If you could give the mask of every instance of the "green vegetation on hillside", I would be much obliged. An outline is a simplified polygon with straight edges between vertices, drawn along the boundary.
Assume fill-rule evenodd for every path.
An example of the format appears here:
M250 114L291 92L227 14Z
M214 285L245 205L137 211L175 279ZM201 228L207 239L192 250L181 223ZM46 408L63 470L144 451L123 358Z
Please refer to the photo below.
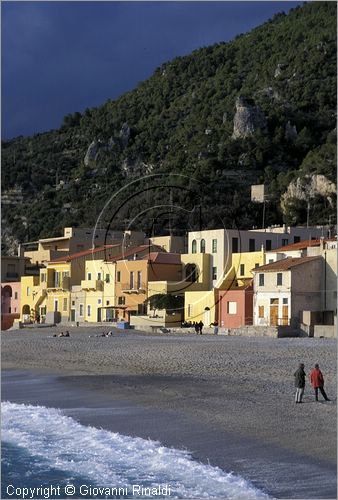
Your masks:
M17 241L27 241L54 234L67 225L93 225L109 197L127 183L148 173L175 173L193 177L198 185L198 196L189 200L189 195L183 190L162 189L138 195L113 218L112 226L118 228L148 206L155 204L184 204L192 213L197 205L202 207L202 227L220 227L220 220L229 227L249 228L262 223L262 205L250 203L250 184L265 183L268 188L270 201L266 213L266 224L292 220L289 213L281 214L280 198L292 180L307 175L320 174L336 182L336 2L312 2L290 11L289 15L281 14L247 34L236 37L233 41L196 50L189 56L176 58L157 69L152 77L115 101L108 100L103 106L65 116L60 129L26 138L21 137L2 143L2 190L21 187L24 197L23 205L3 206L3 224ZM257 128L249 137L233 138L236 99L240 96L259 107L266 119L266 126ZM328 217L334 222L335 202L319 196L310 215L310 223L326 224ZM134 221L136 227L147 230L156 216L150 211ZM299 224L305 223L304 203L299 200L299 209L293 208L292 221ZM186 228L186 221L182 217L171 215L171 227L177 230ZM92 141L98 141L96 155L84 162L87 150ZM133 193L135 185L123 194ZM166 175L160 178L162 184L166 182ZM106 224L109 218L100 222Z

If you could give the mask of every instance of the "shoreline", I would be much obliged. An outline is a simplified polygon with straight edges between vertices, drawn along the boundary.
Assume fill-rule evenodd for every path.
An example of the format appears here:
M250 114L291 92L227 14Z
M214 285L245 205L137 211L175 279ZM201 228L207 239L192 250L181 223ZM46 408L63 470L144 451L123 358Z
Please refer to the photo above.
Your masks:
M290 372L301 355L308 367L312 359L324 360L328 394L332 397L335 384L335 341L309 343L306 339L252 339L236 338L148 336L141 334L114 333L114 338L90 338L82 333L71 332L71 339L48 338L44 335L28 332L3 336L3 400L57 407L85 425L92 425L123 434L161 441L165 446L188 449L195 460L213 465L242 476L267 493L278 498L336 498L336 404L315 404L311 390L307 388L303 405L294 405L292 381L279 380L281 371ZM168 361L173 370L167 370ZM318 428L326 430L318 434Z

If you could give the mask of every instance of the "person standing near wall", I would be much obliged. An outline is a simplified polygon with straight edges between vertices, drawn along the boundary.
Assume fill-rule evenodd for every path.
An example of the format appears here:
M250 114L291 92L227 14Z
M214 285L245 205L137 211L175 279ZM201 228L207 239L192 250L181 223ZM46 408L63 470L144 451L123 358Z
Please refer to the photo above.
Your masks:
M328 398L324 389L324 378L318 364L315 364L315 366L311 371L310 376L310 380L311 384L315 391L315 400L318 401L318 388L326 402L331 400Z
M302 403L302 398L304 393L305 383L305 377L306 375L304 369L304 364L300 363L298 368L294 374L295 380L296 393L295 394L295 403Z

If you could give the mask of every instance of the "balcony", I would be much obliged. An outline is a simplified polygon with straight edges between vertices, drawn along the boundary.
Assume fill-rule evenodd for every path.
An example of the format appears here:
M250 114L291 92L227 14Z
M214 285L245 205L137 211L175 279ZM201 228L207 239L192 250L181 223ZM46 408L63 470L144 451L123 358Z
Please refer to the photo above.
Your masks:
M130 283L125 283L120 285L123 293L130 294L145 294L146 292L146 287L144 283L141 283L139 288L137 288L137 285L132 286Z
M81 283L81 288L84 290L90 290L99 291L103 291L104 287L104 282L101 280L82 280Z
M68 290L66 291L70 290L70 278L69 276L65 276L59 281L54 282L48 281L47 288L49 289ZM44 287L44 283L43 282L41 286Z

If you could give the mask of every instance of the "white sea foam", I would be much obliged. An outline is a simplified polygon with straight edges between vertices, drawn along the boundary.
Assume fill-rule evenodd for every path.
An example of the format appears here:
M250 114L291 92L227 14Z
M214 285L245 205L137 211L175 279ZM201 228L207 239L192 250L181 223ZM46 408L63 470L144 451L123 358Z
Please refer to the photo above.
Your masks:
M93 484L100 486L116 486L132 488L133 485L137 484L149 487L160 485L170 485L172 498L226 498L239 499L268 498L268 496L241 477L230 473L226 473L219 468L199 463L193 460L188 452L162 446L159 442L126 436L104 430L82 425L70 417L65 416L60 410L50 408L4 402L2 406L2 440L23 448L30 454L46 465L86 478Z

